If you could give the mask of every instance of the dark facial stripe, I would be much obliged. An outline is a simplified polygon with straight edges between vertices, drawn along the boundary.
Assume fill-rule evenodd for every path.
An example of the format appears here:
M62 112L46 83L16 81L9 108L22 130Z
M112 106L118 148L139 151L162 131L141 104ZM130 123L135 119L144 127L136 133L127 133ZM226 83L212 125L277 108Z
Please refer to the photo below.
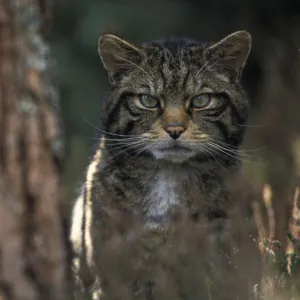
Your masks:
M186 88L187 83L190 75L191 74L190 70L188 70L183 80L182 87L183 90L187 89Z
M133 111L132 107L130 107L128 100L129 99L122 99L124 100L123 104L125 109L129 112L132 117L135 118L139 117L141 115L137 112Z
M239 110L236 106L234 102L232 101L230 97L226 97L227 104L230 108L231 109L231 113L232 117L236 119L238 123L239 124L243 124L246 116L241 115L245 112Z
M114 106L108 108L109 110L109 111L106 118L106 123L108 123L104 125L108 126L109 125L116 120L117 120L120 112L120 107L122 103L119 98L118 102L115 103Z
M238 110L234 105L232 105L230 106L233 118L235 118L236 119L238 124L243 124L245 123L246 115L242 116Z
M133 120L129 120L125 126L122 130L122 134L128 134L132 133L132 131L135 125L135 122Z
M229 137L229 132L228 127L222 120L218 120L213 122L216 124L220 131L226 139Z
M215 118L220 118L222 114L223 114L227 107L227 104L226 106L225 104L220 107L216 109L213 109L209 110L211 109L206 110L206 114L205 117L208 116L206 117Z
M167 86L167 79L164 73L163 72L162 68L159 68L158 70L160 77L162 80L162 89L165 90Z

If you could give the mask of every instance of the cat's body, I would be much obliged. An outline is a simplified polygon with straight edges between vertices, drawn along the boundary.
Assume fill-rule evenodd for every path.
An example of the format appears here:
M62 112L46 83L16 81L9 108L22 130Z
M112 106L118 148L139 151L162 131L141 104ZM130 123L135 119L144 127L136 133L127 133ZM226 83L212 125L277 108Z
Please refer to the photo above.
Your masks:
M174 39L135 46L112 35L105 35L100 40L99 49L102 59L111 79L112 90L103 111L103 130L95 153L87 170L84 185L74 207L72 219L71 239L77 256L74 260L75 270L86 290L95 288L99 281L101 253L105 243L115 232L130 235L130 230L135 227L134 222L147 230L166 231L175 224L174 216L183 212L195 221L210 222L227 219L228 192L225 181L235 168L238 156L238 148L243 138L243 126L247 118L248 101L239 83L240 74L250 50L250 36L241 30L218 43L205 45L185 39Z

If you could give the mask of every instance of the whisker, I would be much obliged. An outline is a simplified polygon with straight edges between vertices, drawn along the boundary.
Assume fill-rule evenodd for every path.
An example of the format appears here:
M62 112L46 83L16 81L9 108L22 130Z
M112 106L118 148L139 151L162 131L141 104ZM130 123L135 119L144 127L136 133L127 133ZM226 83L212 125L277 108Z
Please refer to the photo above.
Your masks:
M263 150L269 147L266 145L259 148L249 149L237 149L229 144L223 142L215 139L212 139L213 135L211 135L209 140L213 142L217 143L223 146L225 146L229 149L235 150L236 151L240 153L245 152L251 152ZM217 137L216 135L215 137Z
M238 154L242 156L257 158L260 158L257 156L251 155L244 152L252 152L260 150L266 148L266 147L259 148L255 149L243 150L245 149L236 149L229 145L225 143L223 143L219 141L213 140L211 138L210 142L211 141L215 144L219 146L225 150L226 150L232 153Z
M96 141L101 140L99 138L95 137L91 137L83 136L84 139L95 140Z
M134 143L130 144L129 143L130 147L128 147L128 144L124 144L119 146L110 148L104 147L98 147L99 149L108 151L109 150L113 151L119 149L123 149L125 147L124 151L125 150L130 149L130 148L137 147L144 144L142 143L144 142L138 142ZM114 144L110 144L112 145L107 145L110 146L114 146Z
M244 162L256 164L264 164L260 162L258 162L252 161L241 158L236 154L235 156L234 154L229 152L225 149L213 143L208 143L210 146L223 153L230 157L231 157Z
M123 141L132 141L137 140L142 138L143 139L148 139L145 137L138 136L136 137L132 137L128 138L122 137L124 138L106 138L105 136L105 141L116 141L114 142ZM83 136L84 138L89 139L100 140L100 138L96 137Z
M144 142L146 140L136 140L136 141L120 142L105 142L105 146L126 146L135 144L140 142Z
M236 124L241 127L252 128L259 128L267 126L267 124Z
M227 151L230 153L236 154L239 155L248 157L252 157L257 158L256 156L250 155L245 153L240 150L238 150L226 147L227 146L219 144L215 142L212 144L214 144Z
M93 124L83 117L83 120L88 124L98 131L102 133L114 136L123 137L139 137L139 135L132 135L128 134L124 135L125 134L119 134L108 132L104 130L99 128Z
M150 148L150 145L146 145L146 146L139 150L133 157L134 158L144 151Z
M149 138L142 136L135 136L137 137L133 137L125 138L127 137L119 138L105 138L105 141L119 142L124 141L129 141L129 142L131 141L140 140L144 139L142 140L146 140Z
M116 146L118 147L113 147L107 150L114 150L122 148L127 147L128 150L130 148L128 147L135 146L141 144L142 144L146 141L145 140L141 140L139 141L132 142L130 143L117 144L111 143L113 144L106 144L105 142L105 146Z
M109 141L111 145L116 144L124 143L128 143L137 141L142 140L147 140L147 138L146 137L142 137L138 136L139 137L122 138L121 139L115 138L111 139L105 138L105 144L108 145L107 141L108 143ZM96 141L100 140L99 138L95 137L90 137L84 136L85 139L95 140Z
M93 128L97 130L98 131L102 130L96 126L89 121L84 117L81 118L89 125Z
M110 158L108 161L111 160L122 153L131 149L133 149L140 146L144 144L144 141L139 142L141 143L137 143L120 151L113 156L111 157Z
M207 150L209 154L211 154L213 159L225 170L227 169L220 163L220 162L213 153L215 153L217 152L213 149L208 148L210 147L206 147L206 145L202 145L203 148Z

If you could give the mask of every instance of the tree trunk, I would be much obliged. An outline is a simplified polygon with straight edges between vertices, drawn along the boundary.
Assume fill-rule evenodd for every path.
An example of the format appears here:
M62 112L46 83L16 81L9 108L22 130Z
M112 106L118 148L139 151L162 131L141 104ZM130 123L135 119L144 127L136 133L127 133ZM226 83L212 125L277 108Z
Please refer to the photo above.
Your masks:
M62 136L58 119L59 114L58 99L58 94L51 81L51 61L49 55L49 48L44 39L44 33L45 25L42 21L49 16L48 12L49 0L0 0L0 299L67 299L66 250L64 239L63 220L60 193L61 166L63 154Z

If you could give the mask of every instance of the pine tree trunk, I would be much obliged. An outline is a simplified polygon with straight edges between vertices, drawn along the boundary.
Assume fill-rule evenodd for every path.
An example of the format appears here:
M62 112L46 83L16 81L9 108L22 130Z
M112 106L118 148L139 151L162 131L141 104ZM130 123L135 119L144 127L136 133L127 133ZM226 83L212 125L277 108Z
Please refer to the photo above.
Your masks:
M51 61L49 55L49 47L44 38L44 20L48 18L48 0L0 0L0 299L68 299L66 292L67 288L66 255L60 193L60 182L63 151L59 121L58 94L51 81Z

